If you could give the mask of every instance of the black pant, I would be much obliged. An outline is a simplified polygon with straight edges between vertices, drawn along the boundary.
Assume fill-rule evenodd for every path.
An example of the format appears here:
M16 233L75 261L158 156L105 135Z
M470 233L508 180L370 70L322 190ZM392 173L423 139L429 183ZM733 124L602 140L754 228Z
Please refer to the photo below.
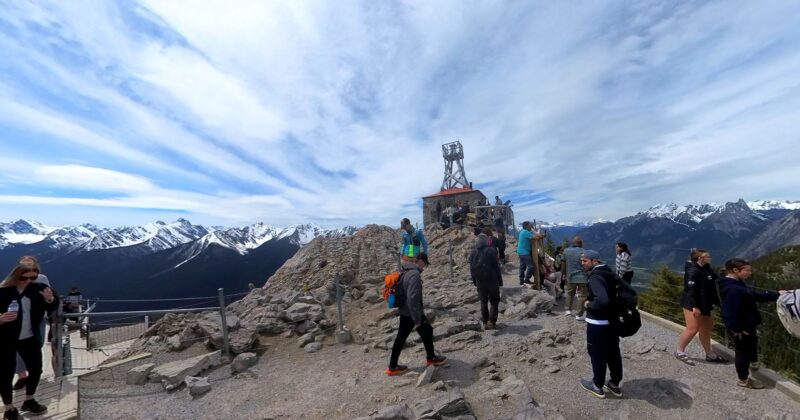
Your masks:
M519 280L521 285L525 282L529 282L535 270L535 265L534 267L532 256L528 255L519 255Z
M399 317L399 329L393 345L391 355L389 367L393 368L397 367L400 354L410 333L412 332L414 325L412 318L401 315ZM424 345L426 351L427 359L432 359L436 356L434 351L433 340L433 329L425 316L422 316L422 324L416 329Z
M41 346L35 337L34 337L10 343L3 343L0 347L0 393L4 404L11 404L13 397L13 378L15 373L16 361L16 355L18 352L27 367L29 376L26 382L26 395L34 395L38 386L42 371L42 355Z
M491 285L489 284L484 284L479 282L477 285L477 289L480 301L481 309L482 322L485 323L489 321L496 323L498 318L498 313L500 297L500 286L496 284Z
M728 332L734 337L735 360L734 363L739 380L746 380L749 376L749 365L758 361L758 339L756 331L752 331L747 334L740 337L733 336L732 332Z
M633 271L625 271L627 272L623 272L622 279L624 281L630 285L632 282L632 280L634 273Z
M593 382L597 387L602 388L606 380L606 373L607 367L610 372L611 382L619 386L623 375L622 359L619 344L619 337L610 325L596 325L587 323L587 346L591 361L593 373Z

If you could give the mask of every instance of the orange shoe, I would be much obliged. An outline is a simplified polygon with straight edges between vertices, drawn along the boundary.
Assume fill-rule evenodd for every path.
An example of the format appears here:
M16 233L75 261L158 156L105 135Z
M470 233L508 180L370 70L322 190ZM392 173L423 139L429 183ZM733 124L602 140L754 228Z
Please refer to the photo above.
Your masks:
M427 366L439 366L446 365L448 362L446 357L441 355L439 355L431 359L427 359Z
M385 373L389 376L396 376L401 375L407 372L408 371L408 367L404 365L398 365L397 367L393 368L390 367L386 369Z

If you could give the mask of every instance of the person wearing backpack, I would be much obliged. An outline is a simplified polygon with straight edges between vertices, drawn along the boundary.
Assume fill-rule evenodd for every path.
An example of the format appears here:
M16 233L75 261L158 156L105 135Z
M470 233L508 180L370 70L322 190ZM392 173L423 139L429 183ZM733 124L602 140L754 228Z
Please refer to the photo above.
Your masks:
M403 257L415 258L418 254L423 253L428 254L428 244L423 232L420 230L414 228L408 218L404 218L401 220L402 238L402 244L401 251Z
M441 366L447 363L447 357L435 354L433 340L433 328L425 316L423 307L422 288L423 283L421 275L424 267L429 263L427 253L421 253L414 257L403 257L402 272L396 290L395 304L398 309L399 323L398 332L392 348L389 365L385 372L390 376L400 375L408 372L408 366L398 364L400 354L411 332L417 331L425 348L427 360L427 365Z
M618 397L622 397L622 391L620 386L623 375L622 359L619 344L619 335L610 322L613 317L613 302L617 280L615 273L600 259L599 253L593 250L585 250L581 257L581 263L588 276L587 299L585 303L587 331L587 348L591 361L593 373L593 379L589 380L585 379L580 380L581 387L597 398L606 398L605 390ZM606 370L610 371L610 380L606 380Z
M758 291L749 286L744 282L753 275L751 263L741 258L732 258L725 263L726 275L719 282L722 301L722 315L723 321L734 341L735 357L734 363L738 378L737 386L753 389L764 389L763 384L749 377L750 363L758 363L758 337L757 329L762 320L757 306L758 302L776 302L781 294L787 293L784 289L778 292L772 291Z
M502 274L498 259L498 253L492 242L491 229L485 228L483 232L477 236L476 244L470 255L470 271L479 295L482 321L485 330L496 329L500 296L500 287L502 287Z

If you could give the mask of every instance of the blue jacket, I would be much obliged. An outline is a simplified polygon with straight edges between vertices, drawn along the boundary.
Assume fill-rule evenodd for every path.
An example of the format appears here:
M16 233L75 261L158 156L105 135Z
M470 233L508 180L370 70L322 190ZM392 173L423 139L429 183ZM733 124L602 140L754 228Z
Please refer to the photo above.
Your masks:
M777 300L779 296L779 292L769 291L758 291L750 287L743 281L728 277L724 277L719 280L720 292L722 300L722 309L721 313L725 326L730 330L737 333L745 331L752 334L760 324L762 319L758 309L757 302L773 302Z
M414 237L419 241L421 246L424 253L428 254L428 244L426 239L422 230L416 229L412 227L410 230L403 230L402 239L402 256L414 256L409 254L409 247L412 246L412 242Z

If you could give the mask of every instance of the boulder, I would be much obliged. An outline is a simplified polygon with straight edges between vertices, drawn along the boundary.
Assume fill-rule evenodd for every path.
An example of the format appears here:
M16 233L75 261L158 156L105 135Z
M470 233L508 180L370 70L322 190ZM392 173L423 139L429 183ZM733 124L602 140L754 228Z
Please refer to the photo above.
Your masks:
M196 398L206 393L211 390L211 386L209 382L207 377L199 377L187 376L184 381L188 389L191 396Z
M309 320L317 322L324 318L324 312L323 307L318 304L313 304L298 302L291 305L285 312L285 319L295 323Z
M314 353L322 349L322 344L317 342L313 342L308 344L304 347L305 352L310 353Z
M306 333L298 338L297 342L299 348L304 348L306 345L315 341L315 334L313 333Z
M457 417L463 415L473 415L464 397L463 392L459 389L454 389L436 397L420 400L416 402L412 405L412 410L416 418L419 419L450 417Z
M450 321L434 328L434 340L436 340L447 337L467 331L482 331L482 325L480 321L474 320L460 322Z
M235 354L243 353L253 348L253 345L258 337L257 332L253 329L248 329L242 328L230 333L229 338L230 351Z
M166 363L153 368L149 375L150 382L161 382L166 390L171 390L181 385L187 376L194 376L212 367L222 363L222 359L219 351L215 351L190 358Z
M258 359L257 355L253 353L240 353L234 358L230 365L231 373L234 374L244 371L253 366L257 363Z
M155 363L148 363L133 368L127 372L126 377L126 384L131 385L143 385L147 383L149 375L152 370L155 366Z

